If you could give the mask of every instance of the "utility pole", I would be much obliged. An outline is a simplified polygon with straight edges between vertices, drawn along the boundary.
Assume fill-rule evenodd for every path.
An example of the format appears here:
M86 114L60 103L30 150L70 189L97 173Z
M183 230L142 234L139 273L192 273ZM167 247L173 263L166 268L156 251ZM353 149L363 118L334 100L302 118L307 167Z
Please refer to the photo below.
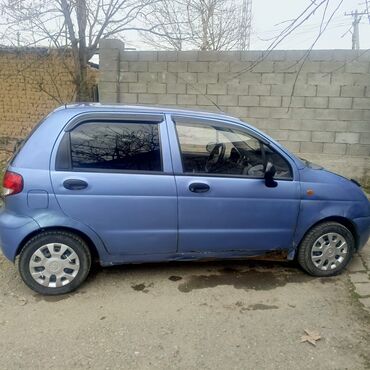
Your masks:
M239 40L239 46L241 50L249 50L250 48L251 23L252 17L252 0L243 0L242 7L242 16L240 33Z
M365 12L359 12L356 9L353 13L353 11L350 13L345 13L346 16L351 16L353 17L352 28L353 26L352 37L352 49L355 50L361 49L360 48L359 28L359 26L360 22L363 15L367 15L369 13Z

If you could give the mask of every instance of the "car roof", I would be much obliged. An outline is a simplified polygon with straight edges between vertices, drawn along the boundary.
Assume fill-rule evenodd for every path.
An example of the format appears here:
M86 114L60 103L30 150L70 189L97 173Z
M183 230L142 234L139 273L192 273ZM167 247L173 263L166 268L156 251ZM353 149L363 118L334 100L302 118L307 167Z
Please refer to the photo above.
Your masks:
M75 104L71 104L60 107L59 109L76 109L82 112L92 112L98 110L107 110L111 111L113 110L129 112L154 113L160 113L190 115L212 119L225 119L240 123L243 122L238 118L230 116L221 111L220 113L202 111L186 109L180 109L172 107L153 106L137 105L112 104L90 103L77 103Z

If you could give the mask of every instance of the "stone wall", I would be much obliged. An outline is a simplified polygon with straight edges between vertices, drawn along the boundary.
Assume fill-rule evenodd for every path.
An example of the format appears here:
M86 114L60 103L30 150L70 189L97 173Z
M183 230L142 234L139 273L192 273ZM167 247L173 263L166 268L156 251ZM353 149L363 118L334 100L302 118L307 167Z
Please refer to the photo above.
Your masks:
M45 48L31 48L27 49L9 48L0 48L0 161L6 160L11 154L15 141L26 136L29 132L39 121L43 117L60 105L74 101L75 89L71 76L72 60L69 55ZM97 72L91 71L90 76L91 84L96 84Z
M312 51L302 67L302 61L305 51L273 51L260 61L263 55L260 51L228 52L187 51L181 52L163 51L125 51L122 43L116 40L106 40L101 44L100 57L100 80L99 84L100 102L115 103L178 106L209 111L221 111L240 118L266 132L296 153L308 157L348 176L363 179L370 173L370 54L348 50L328 50Z

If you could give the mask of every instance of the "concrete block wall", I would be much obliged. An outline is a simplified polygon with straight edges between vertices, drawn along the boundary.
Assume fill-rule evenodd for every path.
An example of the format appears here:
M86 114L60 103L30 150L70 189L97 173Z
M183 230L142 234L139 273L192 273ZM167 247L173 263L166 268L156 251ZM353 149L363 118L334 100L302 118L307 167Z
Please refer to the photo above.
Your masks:
M176 106L207 111L221 111L240 118L269 134L297 154L313 159L345 175L365 180L370 176L370 53L363 53L350 50L328 50L312 51L302 67L301 63L305 51L273 51L265 56L259 51L241 51L220 52L198 51L125 51L122 43L116 40L106 40L101 44L99 90L101 103L112 103Z

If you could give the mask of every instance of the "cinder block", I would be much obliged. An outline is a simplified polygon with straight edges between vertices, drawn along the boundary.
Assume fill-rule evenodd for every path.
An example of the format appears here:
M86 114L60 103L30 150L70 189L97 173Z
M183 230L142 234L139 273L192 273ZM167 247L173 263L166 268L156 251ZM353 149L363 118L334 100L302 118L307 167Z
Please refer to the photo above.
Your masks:
M199 51L198 54L199 61L218 61L220 52L214 51Z
M370 121L351 121L348 126L349 131L354 132L362 132L366 133L370 132Z
M303 131L299 130L301 131L289 131L289 133L288 137L290 141L295 141L306 142L311 141L311 131Z
M305 100L305 106L308 108L327 108L328 106L328 97L306 97Z
M166 94L166 84L162 83L153 82L149 82L147 85L147 89L148 93Z
M141 72L142 73L130 72L137 75L138 76L138 82L155 82L157 79L157 73ZM131 82L137 82L137 81L128 81ZM159 74L163 76L165 74Z
M344 109L350 109L352 106L352 98L344 97L330 97L329 100L329 108Z
M174 62L178 60L178 52L174 51L158 51L157 54L157 60L159 61Z
M241 54L241 60L244 61L250 61L254 62L257 61L262 60L264 52L255 50L250 50L248 51L242 51Z
M330 73L337 70L342 67L343 67L343 62L339 61L321 61L320 64L320 72L326 73Z
M245 72L238 76L238 81L239 79L240 83L253 84L257 84L261 83L262 79L262 73L250 72Z
M345 72L354 73L369 73L369 62L362 62L357 60L353 60L345 65Z
M129 62L123 61L121 61L120 64L119 69L120 67L120 71L121 73L124 72L129 72ZM105 68L100 65L99 64L99 68L107 70L108 69L110 68ZM116 64L115 68L117 72L117 65Z
M328 154L332 154L343 155L345 154L347 145L346 144L330 143L324 143L323 152L323 153Z
M303 97L287 96L289 97L283 97L282 100L282 107L292 108L293 107L297 107L295 108L302 107L302 109L305 105L305 98Z
M177 104L176 97L177 97L176 94L156 94L157 96L157 104L166 106L171 105L175 105Z
M343 73L339 73L335 72L337 73L332 73L332 82L333 84L346 85L354 85L363 86L370 85L370 74L361 74Z
M262 84L279 85L283 84L284 82L284 73L263 73L262 76Z
M184 83L168 83L166 89L167 89L166 92L172 94L185 94L186 92L186 84Z
M270 115L270 108L264 107L250 107L248 113L250 117L263 118L268 118Z
M353 101L353 108L356 109L370 109L370 98L354 98Z
M185 61L190 62L197 61L198 59L198 51L193 50L191 51L181 51L176 54L178 54L177 56L179 61Z
M339 119L351 121L352 120L361 120L365 119L364 116L364 111L362 110L357 110L351 109L353 110L341 110ZM370 117L369 118L370 120Z
M168 62L168 71L171 72L187 72L187 62Z
M144 83L129 83L128 86L129 87L128 89L130 93L146 93L147 91L147 85Z
M297 84L294 86L293 95L294 96L308 96L308 97L312 96L316 96L316 93L317 89L315 85L307 85Z
M188 72L208 72L208 62L188 62Z
M307 84L316 85L330 85L330 74L326 73L308 73L307 76Z
M222 61L218 61L216 62L209 62L209 72L217 73L222 72L229 72L229 63L227 62Z
M270 95L271 89L271 85L250 85L249 90L249 94L253 96L254 95L260 96L263 95Z
M180 73L179 74L175 73L163 72L159 72L156 74L151 74L149 75L156 76L157 76L156 79L157 82L162 83L176 83L178 79L179 80L180 80L178 76ZM140 73L139 78L140 80L141 75ZM155 79L152 80L155 81Z
M233 95L248 95L249 91L249 85L243 84L230 84L228 85L227 86L227 90L228 94Z
M307 59L310 61L329 61L333 60L333 51L325 50L311 50L309 54Z
M360 144L365 144L370 145L370 133L368 132L366 133L362 133L360 137Z
M319 85L317 88L317 96L324 96L333 97L340 96L340 92L341 88L339 85Z
M131 51L123 50L125 51L121 51L120 55L121 57L121 61L138 61L139 59L139 53L136 51Z
M219 53L219 60L221 61L225 61L229 62L238 61L241 59L241 52L236 50L234 51L225 51L221 53Z
M218 95L226 95L227 93L227 86L226 84L214 83L215 84L210 83L212 84L207 84L207 94Z
M167 70L167 62L151 62L149 63L148 64L148 68L149 72L166 72Z
M217 96L213 95L195 95L196 97L196 102L198 106L213 106L217 101Z
M302 122L302 129L306 130L317 131L327 131L342 132L347 131L347 122L345 121L335 121L337 120L331 121L327 120L307 119L303 119Z
M196 94L194 95L201 94L206 94L207 90L206 91L207 85L205 84L194 83L192 84L187 84L187 94Z
M157 104L159 94L139 94L138 97L138 103L143 104Z
M239 96L239 100L238 102L239 106L253 106L258 107L259 105L259 97L257 96Z
M370 145L351 144L349 144L348 147L348 152L347 154L355 156L370 156Z
M252 69L253 72L269 73L274 71L274 62L270 61L260 61L262 62L257 62Z
M115 103L119 102L117 93L115 92L110 92L106 91L106 92L101 93L100 98L100 102L104 104Z
M237 106L238 102L238 96L232 95L219 95L217 99L217 101L218 105L225 106Z
M244 107L234 106L229 106L231 107L226 107L227 113L234 117L241 118L243 117L244 121L248 119L244 118L248 116L248 108Z
M276 140L288 140L288 131L281 130L265 129L265 132L269 135Z
M198 74L196 73L178 73L178 81L181 83L195 83L198 81L197 76L198 78Z
M252 64L252 62L243 62L239 61L235 62L236 61L232 61L229 65L229 71L236 74L236 73L245 71L249 70Z
M270 108L271 110L270 109L271 118L275 118L286 119L291 118L293 115L293 109L283 108L276 107L278 108Z
M280 119L279 124L279 128L285 130L292 130L297 131L301 130L301 122L300 120L284 119Z
M286 147L289 150L294 153L299 153L300 147L300 142L284 141L281 140L280 143Z
M140 51L139 54L139 61L148 61L152 62L157 60L157 52L155 51Z
M273 96L261 96L260 99L260 104L261 106L274 107L280 107L282 103L282 99L281 97Z
M120 82L137 82L138 80L138 73L134 72L123 72L125 73L121 73L120 78ZM105 80L107 80L106 77Z
M314 154L322 153L324 144L323 143L307 142L301 142L300 147L300 152L303 153L316 153Z
M289 96L293 95L292 93L293 85L289 84L284 84L280 85L272 85L271 88L271 95L274 96Z
M348 132L346 133L336 133L335 140L336 143L342 143L351 144L355 144L360 142L360 134L358 133L352 133Z
M312 140L313 142L330 143L334 142L335 138L335 132L316 131L315 131L313 132L312 133Z
M208 72L209 73L197 73L198 78L198 82L201 83L211 84L212 83L217 83L218 81L218 76L216 73L212 73Z
M341 86L341 96L346 97L364 97L365 89L365 87L363 86L351 86L343 85L345 86Z
M137 94L129 93L122 93L124 94L120 94L120 102L126 104L137 104L138 102L138 96Z
M314 112L314 118L322 120L338 120L339 114L340 111L336 109L315 109Z
M132 72L147 72L148 70L148 62L140 61L137 61L133 62L129 62L129 70Z
M300 64L295 61L290 60L286 61L274 62L274 72L277 73L294 73L298 72Z
M182 105L196 105L196 95L186 95L180 94L178 95L177 96L177 104Z

